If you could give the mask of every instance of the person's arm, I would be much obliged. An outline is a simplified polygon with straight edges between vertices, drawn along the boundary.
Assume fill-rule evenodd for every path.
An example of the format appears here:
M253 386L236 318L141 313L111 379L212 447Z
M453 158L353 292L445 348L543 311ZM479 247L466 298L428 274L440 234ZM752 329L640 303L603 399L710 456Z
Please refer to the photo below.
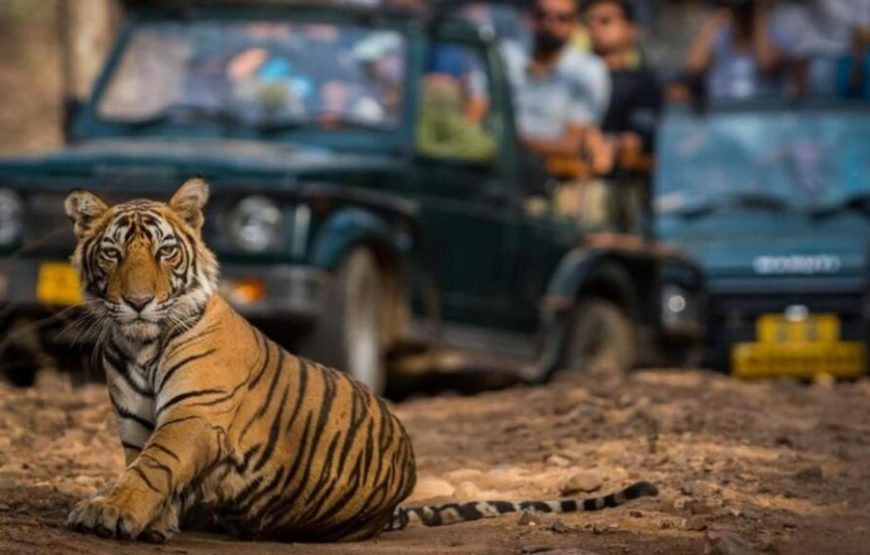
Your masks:
M689 73L693 75L698 75L706 73L711 66L714 60L714 50L715 44L720 32L731 19L731 12L725 8L721 8L714 13L707 21L693 41L686 61L686 68Z
M784 54L774 41L771 35L770 16L771 11L769 2L766 0L756 0L755 9L753 35L753 50L756 61L760 70L765 73L770 73L780 69L784 61Z
M544 157L557 156L577 156L583 143L584 136L586 132L586 126L576 122L571 122L567 124L563 133L560 137L553 139L545 139L529 137L521 137L521 144L529 150Z

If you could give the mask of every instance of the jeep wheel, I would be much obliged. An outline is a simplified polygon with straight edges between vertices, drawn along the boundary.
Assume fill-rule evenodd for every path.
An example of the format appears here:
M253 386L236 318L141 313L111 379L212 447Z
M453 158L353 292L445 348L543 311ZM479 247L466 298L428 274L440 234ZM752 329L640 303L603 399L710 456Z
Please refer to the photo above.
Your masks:
M373 254L366 248L357 248L348 255L338 269L334 296L330 301L323 319L299 348L302 355L309 356L316 361L345 372L358 381L366 385L377 395L383 394L386 384L386 371L381 339L383 300L382 278Z
M574 309L568 326L562 367L571 371L587 371L606 374L626 374L635 364L635 339L634 326L630 320L616 304L603 299L593 298L581 300Z

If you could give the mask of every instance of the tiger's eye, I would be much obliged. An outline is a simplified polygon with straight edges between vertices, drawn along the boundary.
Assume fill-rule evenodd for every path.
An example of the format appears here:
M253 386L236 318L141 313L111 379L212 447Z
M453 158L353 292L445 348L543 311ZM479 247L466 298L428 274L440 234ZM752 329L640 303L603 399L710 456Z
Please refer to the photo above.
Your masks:
M101 259L107 262L117 262L121 257L121 252L114 248L103 248L99 254Z
M160 248L157 253L159 257L163 259L167 259L173 257L178 251L178 247L175 245L167 245Z

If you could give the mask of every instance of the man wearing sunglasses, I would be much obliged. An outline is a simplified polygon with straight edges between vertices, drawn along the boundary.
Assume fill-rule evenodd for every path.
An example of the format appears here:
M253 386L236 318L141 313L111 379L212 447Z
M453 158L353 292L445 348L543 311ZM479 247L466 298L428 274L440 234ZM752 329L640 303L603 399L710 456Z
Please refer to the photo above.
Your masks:
M577 156L590 137L595 135L609 103L610 83L606 67L600 60L573 47L570 42L578 22L578 9L574 0L535 0L532 13L533 37L531 52L526 52L517 45L510 43L504 47L508 73L515 91L518 124L524 147L545 158Z

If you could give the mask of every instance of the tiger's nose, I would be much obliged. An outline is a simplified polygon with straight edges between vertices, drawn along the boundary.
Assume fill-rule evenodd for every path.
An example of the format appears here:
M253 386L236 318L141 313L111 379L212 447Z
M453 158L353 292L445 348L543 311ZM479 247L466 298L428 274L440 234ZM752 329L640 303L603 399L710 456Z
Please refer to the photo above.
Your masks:
M123 299L126 304L132 308L137 312L142 312L147 305L154 299L154 295L127 295L123 296Z

